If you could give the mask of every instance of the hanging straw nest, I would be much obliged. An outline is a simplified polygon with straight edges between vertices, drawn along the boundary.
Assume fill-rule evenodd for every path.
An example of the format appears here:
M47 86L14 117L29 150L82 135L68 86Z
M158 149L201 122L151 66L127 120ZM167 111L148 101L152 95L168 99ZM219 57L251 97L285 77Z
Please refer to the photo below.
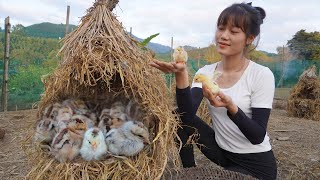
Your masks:
M123 102L134 100L142 107L144 117L140 120L148 127L152 140L151 144L143 149L136 157L113 157L106 160L87 162L80 160L68 163L60 163L51 157L38 146L31 145L26 143L25 146L32 168L26 179L160 179L167 166L168 161L172 164L170 169L175 169L179 166L177 146L175 140L178 123L177 116L172 113L174 108L168 95L168 89L160 72L147 64L152 60L152 54L138 46L138 42L129 36L111 11L119 1L97 0L92 7L88 9L87 13L82 19L79 27L64 38L60 52L63 58L61 63L54 73L44 80L45 90L39 105L39 116L41 117L45 108L50 104L72 98L89 101L95 104L110 103L117 99Z
M320 80L317 76L316 72L317 72L316 66L314 65L308 69L301 75L299 80L297 84L292 88L290 96L288 100L288 106L287 111L289 115L302 118L312 119L318 121L320 120Z

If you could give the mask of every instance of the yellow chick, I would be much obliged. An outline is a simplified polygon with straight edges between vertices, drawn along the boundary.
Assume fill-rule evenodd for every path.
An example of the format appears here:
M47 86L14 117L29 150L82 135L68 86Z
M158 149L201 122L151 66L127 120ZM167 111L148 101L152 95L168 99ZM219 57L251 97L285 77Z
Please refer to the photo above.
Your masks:
M221 73L220 72L216 72L213 76L214 77L210 77L206 75L202 74L197 74L194 78L194 82L199 83L201 83L209 88L213 94L217 94L220 90L219 86L218 85L215 81L220 75L221 77Z
M186 63L188 59L188 55L186 51L185 51L183 47L180 46L178 47L174 50L173 56L173 60L177 63L184 63L184 64Z

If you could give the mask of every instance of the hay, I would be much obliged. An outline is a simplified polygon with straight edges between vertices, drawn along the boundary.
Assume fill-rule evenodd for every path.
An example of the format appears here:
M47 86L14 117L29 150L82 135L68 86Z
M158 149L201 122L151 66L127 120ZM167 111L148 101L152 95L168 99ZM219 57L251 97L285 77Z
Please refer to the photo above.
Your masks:
M148 65L152 58L150 53L141 49L136 41L128 35L111 11L119 1L96 0L93 6L88 9L87 13L82 19L79 27L64 38L60 52L63 58L58 68L44 80L45 90L40 103L38 113L40 117L44 109L49 104L62 101L69 98L77 98L97 104L110 103L115 100L127 101L133 99L142 106L144 117L141 121L148 126L153 138L152 144L144 148L143 152L139 153L136 157L128 158L113 157L103 161L89 162L77 161L70 163L59 163L50 157L37 146L26 147L28 157L33 169L27 174L27 179L160 179L167 166L168 161L173 162L171 168L176 169L179 165L177 147L174 140L178 123L175 116L172 112L173 108L167 90L164 79L158 71Z
M288 115L303 118L310 119L318 121L320 120L320 80L317 76L316 74L317 70L315 65L308 69L301 75L299 80L297 84L292 88L290 96L288 100L287 110L288 114Z

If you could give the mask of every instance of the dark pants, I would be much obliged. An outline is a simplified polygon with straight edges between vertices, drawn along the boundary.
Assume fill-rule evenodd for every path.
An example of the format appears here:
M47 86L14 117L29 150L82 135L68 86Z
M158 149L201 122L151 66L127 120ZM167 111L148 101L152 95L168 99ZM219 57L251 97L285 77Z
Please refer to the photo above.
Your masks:
M186 144L186 143L190 136L197 132L198 136L194 138L197 139L197 145L203 154L209 159L213 162L223 167L228 170L234 171L253 176L260 179L276 179L277 173L277 168L275 158L272 151L257 153L240 154L229 152L220 148L217 143L215 139L215 133L213 129L198 117L196 116L192 121L188 120L185 121L182 115L182 128L178 128L178 134L183 144L183 146L180 152L181 162L182 160L183 167L191 167L195 166L195 163L193 147L191 144Z

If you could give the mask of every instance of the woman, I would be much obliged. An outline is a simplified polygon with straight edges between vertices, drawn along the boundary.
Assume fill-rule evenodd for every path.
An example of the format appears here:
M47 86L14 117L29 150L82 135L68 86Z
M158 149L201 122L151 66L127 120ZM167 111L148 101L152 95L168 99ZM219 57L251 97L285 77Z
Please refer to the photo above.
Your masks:
M260 27L265 17L265 11L259 7L252 7L251 4L239 3L241 4L234 4L224 10L220 15L217 22L217 27L215 38L217 49L222 58L219 62L205 66L199 70L196 74L200 74L212 75L216 70L223 73L216 81L220 88L219 94L214 94L206 87L199 83L192 83L192 89L189 85L187 68L185 64L181 63L167 63L155 60L151 65L166 73L175 73L176 83L176 95L179 113L181 113L182 127L177 131L184 145L180 152L180 156L184 167L194 167L195 163L192 145L185 145L188 138L196 131L199 135L198 143L201 151L207 158L226 169L251 175L260 179L276 179L277 171L275 158L271 148L268 135L266 131L274 94L275 87L273 74L270 69L255 63L245 57L254 40L259 37L260 31ZM207 99L209 111L212 118L212 128L195 115L203 97Z

